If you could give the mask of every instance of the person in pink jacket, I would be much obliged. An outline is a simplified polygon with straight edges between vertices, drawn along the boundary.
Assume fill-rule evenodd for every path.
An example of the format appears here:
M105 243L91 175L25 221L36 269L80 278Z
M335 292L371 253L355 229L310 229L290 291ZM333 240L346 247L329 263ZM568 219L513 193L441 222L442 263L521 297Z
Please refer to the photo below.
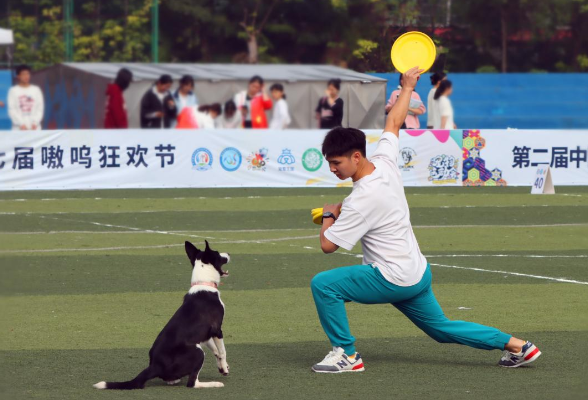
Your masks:
M420 126L418 116L426 113L426 108L419 95L414 90L411 95L411 98L407 115L404 123L401 127L401 129L418 129ZM397 90L393 91L385 107L386 113L390 111L397 100L400 94L402 87L402 73L399 79L399 85Z

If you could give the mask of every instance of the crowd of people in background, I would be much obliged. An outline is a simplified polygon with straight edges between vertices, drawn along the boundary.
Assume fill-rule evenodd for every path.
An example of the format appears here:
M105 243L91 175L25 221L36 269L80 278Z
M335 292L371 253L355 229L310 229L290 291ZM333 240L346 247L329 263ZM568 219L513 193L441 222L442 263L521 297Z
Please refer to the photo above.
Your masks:
M140 127L146 129L160 129L164 128L187 129L203 128L208 129L268 129L279 130L288 128L292 122L284 86L275 82L267 92L263 77L257 75L250 78L247 89L238 92L224 103L200 104L196 95L194 77L187 75L182 76L175 91L170 91L174 81L170 75L164 74L142 96L140 104ZM427 114L427 129L456 129L450 97L454 88L444 72L435 72L429 76L432 87L428 94L426 107L418 93L413 91L409 106L409 112L401 129L420 129L419 115ZM10 88L7 98L8 113L14 130L41 130L44 107L43 95L39 87L31 84L31 67L24 65L16 67L17 84ZM107 86L104 125L105 129L128 129L129 120L123 92L130 86L134 74L125 67L118 71L115 81ZM331 129L342 125L344 102L340 95L341 79L330 79L327 84L325 95L319 99L315 112L316 126L321 129ZM401 74L397 89L393 91L385 106L385 113L389 112L398 99L403 83ZM272 109L271 120L266 115ZM0 108L5 104L0 101Z

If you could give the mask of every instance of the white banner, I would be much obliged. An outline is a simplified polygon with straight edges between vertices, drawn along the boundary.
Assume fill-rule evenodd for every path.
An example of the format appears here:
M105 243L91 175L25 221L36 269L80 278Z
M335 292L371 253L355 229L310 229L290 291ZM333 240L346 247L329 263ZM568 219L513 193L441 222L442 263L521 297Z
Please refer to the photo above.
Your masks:
M223 187L293 187L317 186L330 187L351 185L351 181L342 182L331 173L320 149L326 131L314 130L289 130L281 131L259 130L127 130L123 131L101 130L65 130L34 132L7 132L1 134L0 155L0 190L131 188ZM456 143L445 145L438 142L430 132L419 131L419 136L402 133L400 166L409 185L458 184L460 148ZM381 131L368 131L368 155L374 150ZM431 163L435 164L433 178L429 180ZM440 157L431 162L433 156Z
M351 181L339 181L331 172L320 150L325 131L315 130L286 130L282 131L260 130L66 130L33 132L0 132L0 190L132 188L239 187L324 187L351 186ZM462 130L442 131L412 130L401 133L399 165L405 186L473 185L479 186L518 185L530 186L537 166L545 162L550 164L555 185L570 184L588 184L588 131L494 131ZM374 151L381 131L367 130L367 156Z
M463 130L464 159L463 163L464 185L487 186L505 185L512 186L533 186L537 169L542 166L550 166L554 186L563 185L588 185L588 130Z

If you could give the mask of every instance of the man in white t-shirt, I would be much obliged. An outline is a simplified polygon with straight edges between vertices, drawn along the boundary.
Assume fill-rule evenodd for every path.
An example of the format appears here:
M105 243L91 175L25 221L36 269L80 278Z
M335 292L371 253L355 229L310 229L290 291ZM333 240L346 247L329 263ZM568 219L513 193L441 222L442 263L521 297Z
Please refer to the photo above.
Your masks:
M40 130L44 112L44 100L43 95L39 87L30 83L31 77L31 68L26 65L21 65L16 68L17 85L11 87L8 92L8 113L12 121L12 130Z
M331 373L365 371L363 360L355 348L355 338L351 335L344 303L351 301L364 304L378 304L391 303L429 336L441 343L458 343L477 348L507 350L498 364L508 367L516 367L534 361L541 353L536 346L493 328L469 322L448 320L435 298L431 286L432 277L430 267L420 250L411 226L409 210L397 161L399 150L399 130L406 117L412 92L422 70L414 68L405 73L401 93L387 119L385 128L376 150L369 160L365 157L366 141L364 132L351 128L335 128L326 135L322 148L331 170L340 179L353 178L353 192L339 205L325 205L320 240L322 250L326 253L335 252L340 246L349 251L361 240L363 251L363 264L321 272L312 279L311 288L321 324L333 347L324 359L312 367L314 372Z

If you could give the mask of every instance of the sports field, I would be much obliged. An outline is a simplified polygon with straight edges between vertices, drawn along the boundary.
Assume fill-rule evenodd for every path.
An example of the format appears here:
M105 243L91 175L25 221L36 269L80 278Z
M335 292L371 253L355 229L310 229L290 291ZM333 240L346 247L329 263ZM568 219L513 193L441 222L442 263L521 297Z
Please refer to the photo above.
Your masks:
M536 343L544 355L528 368L502 369L496 365L501 353L438 343L427 337L390 305L348 305L351 327L367 367L363 374L320 375L311 373L310 367L323 358L331 348L319 324L309 288L310 279L321 270L359 263L360 245L351 253L322 254L318 245L318 227L311 222L309 210L326 202L339 202L350 189L287 189L132 190L0 193L0 308L0 351L2 398L69 399L420 399L522 399L585 398L586 351L588 332L588 188L557 188L557 195L531 196L528 188L461 188L407 189L412 221L421 249L432 265L435 292L448 317L492 325ZM227 386L221 389L188 389L184 385L169 387L160 381L150 381L142 392L96 391L91 385L101 380L130 380L147 365L148 350L156 336L179 305L190 284L190 266L182 245L186 239L200 245L206 237L217 250L231 253L230 275L220 289L227 309L223 328L232 375L221 378L209 354L200 377L201 381L220 380Z

